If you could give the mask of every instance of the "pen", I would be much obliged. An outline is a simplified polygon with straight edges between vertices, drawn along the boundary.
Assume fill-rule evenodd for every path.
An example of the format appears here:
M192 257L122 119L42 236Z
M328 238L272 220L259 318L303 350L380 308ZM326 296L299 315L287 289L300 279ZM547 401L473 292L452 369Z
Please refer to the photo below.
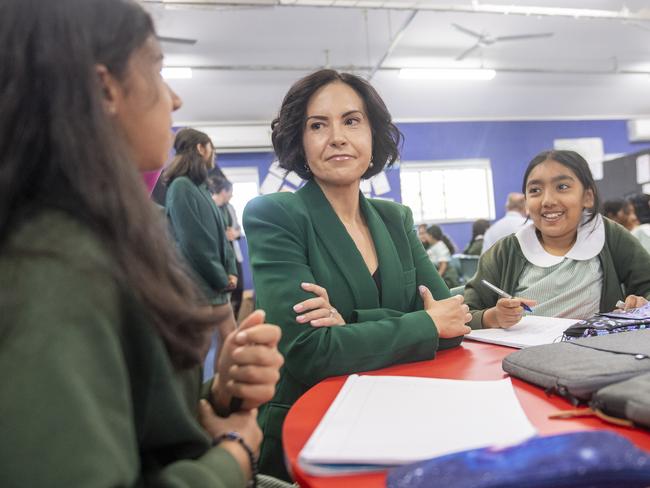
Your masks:
M498 295L504 298L510 299L514 298L512 296L494 285L484 279L480 281L482 282L482 283L493 291ZM532 310L529 306L524 303L521 303L521 304L525 311L532 312Z

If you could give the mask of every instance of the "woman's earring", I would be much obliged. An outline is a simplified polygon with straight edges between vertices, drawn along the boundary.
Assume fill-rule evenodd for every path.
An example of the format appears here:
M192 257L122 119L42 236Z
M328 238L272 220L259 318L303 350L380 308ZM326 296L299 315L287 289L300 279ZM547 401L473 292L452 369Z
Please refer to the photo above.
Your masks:
M369 168L373 168L374 166L373 158L371 157L369 164Z
M308 163L304 163L304 168L307 173L311 173L310 167L309 167Z

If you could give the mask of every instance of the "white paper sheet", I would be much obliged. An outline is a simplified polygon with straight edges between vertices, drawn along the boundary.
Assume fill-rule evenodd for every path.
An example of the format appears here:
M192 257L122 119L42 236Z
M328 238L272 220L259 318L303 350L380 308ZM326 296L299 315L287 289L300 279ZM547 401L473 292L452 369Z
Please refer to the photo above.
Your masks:
M650 155L645 154L640 156L636 160L636 183L641 184L646 183L650 181Z
M273 161L270 166L268 172L269 170L269 173L273 174L278 177L283 178L286 171L286 170L280 167L279 162L280 161Z
M381 195L390 192L391 188L390 184L387 178L385 173L382 171L370 179L371 184L374 191L375 195Z
M516 397L509 378L496 381L471 381L391 376L367 376L351 375L299 455L299 462L304 471L316 474L339 474L369 469L369 465L382 469L388 466L400 465L464 450L488 446L516 444L534 435L536 431L527 418ZM475 410L480 403L480 414Z
M296 173L294 172L289 172L286 176L286 181L287 181L296 187L300 187L300 186L303 182L302 178Z
M283 183L283 179L277 176L272 173L268 173L260 187L260 193L263 195L276 192L279 190Z
M478 341L502 345L516 348L520 348L556 342L560 340L565 330L579 320L577 319L546 317L540 316L528 315L523 317L519 323L507 329L494 328L490 329L473 330L466 338Z
M360 189L363 194L369 197L372 191L372 187L370 181L371 180L361 180L360 185Z

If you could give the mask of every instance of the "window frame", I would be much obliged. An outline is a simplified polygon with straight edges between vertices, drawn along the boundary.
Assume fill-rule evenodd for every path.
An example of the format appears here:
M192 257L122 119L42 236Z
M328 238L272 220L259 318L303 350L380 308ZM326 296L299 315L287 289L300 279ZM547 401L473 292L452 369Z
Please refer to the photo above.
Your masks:
M420 186L418 195L420 203L420 208L418 212L413 208L414 218L418 224L441 224L464 223L473 222L478 219L483 218L492 221L495 217L495 206L493 177L491 163L490 159L484 158L469 158L467 159L441 160L425 160L401 161L399 165L400 177L400 190L402 197L402 201L404 204L404 189L402 183L402 172L413 173L421 173L427 171L437 171L467 169L477 169L484 170L486 175L485 179L486 191L488 202L488 215L484 216L478 216L464 219L460 218L448 218L440 219L424 218L419 220L415 217L419 213L424 217L422 198L422 187L420 178ZM448 214L448 208L446 199L443 193L444 204L444 213ZM443 191L444 193L444 181L443 183Z

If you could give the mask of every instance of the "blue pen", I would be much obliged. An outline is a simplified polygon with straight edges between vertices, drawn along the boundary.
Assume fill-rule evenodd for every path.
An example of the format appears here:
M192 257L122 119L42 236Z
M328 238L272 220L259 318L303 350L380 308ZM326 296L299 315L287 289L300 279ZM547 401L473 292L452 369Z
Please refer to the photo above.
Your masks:
M493 291L500 296L504 298L510 299L514 298L512 296L499 288L487 281L483 279L482 282L485 285ZM532 310L529 306L524 303L521 303L521 304L525 311L532 312Z

